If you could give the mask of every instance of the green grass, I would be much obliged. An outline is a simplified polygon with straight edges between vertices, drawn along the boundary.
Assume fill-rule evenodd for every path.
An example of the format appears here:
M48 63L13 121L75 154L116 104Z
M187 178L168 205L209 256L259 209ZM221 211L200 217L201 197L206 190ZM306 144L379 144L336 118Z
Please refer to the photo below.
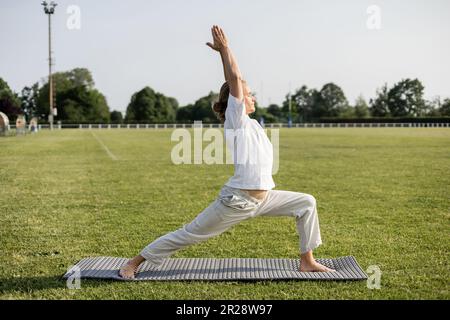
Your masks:
M172 165L169 152L175 144L170 141L171 130L93 130L119 160L113 161L89 130L42 131L33 135L0 138L0 299L378 299L449 299L450 130L446 128L313 128L307 129L283 129L280 133L280 170L274 177L277 188L308 193L316 196L324 244L315 251L316 257L332 257L354 255L365 270L371 265L378 265L382 271L381 290L369 290L364 282L313 282L291 281L233 282L150 282L128 283L109 281L82 280L80 290L70 290L60 278L70 265L87 256L132 256L152 240L187 223L212 202L233 171L232 165ZM298 257L298 239L293 218L260 217L246 221L219 236L176 253L173 257Z

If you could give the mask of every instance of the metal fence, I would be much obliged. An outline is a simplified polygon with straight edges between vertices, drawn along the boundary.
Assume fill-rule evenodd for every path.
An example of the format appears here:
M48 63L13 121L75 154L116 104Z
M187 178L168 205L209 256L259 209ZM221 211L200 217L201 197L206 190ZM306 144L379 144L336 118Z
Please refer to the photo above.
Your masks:
M450 123L293 123L291 128L370 128L403 127L450 127ZM192 123L185 124L175 123L170 124L58 124L54 125L54 129L135 129L163 129L186 128L191 128L195 125ZM264 125L265 128L287 128L289 127L287 123L269 123ZM223 124L202 124L202 128L223 128ZM49 124L39 124L37 129L49 129ZM9 125L8 129L15 129L15 125Z

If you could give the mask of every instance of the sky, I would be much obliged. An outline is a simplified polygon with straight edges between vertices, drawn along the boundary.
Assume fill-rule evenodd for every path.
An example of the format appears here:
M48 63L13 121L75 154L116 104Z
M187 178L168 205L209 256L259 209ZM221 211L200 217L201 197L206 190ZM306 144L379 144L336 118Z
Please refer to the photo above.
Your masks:
M78 67L88 68L92 73L96 86L106 97L111 110L125 111L132 94L148 85L162 94L176 98L181 106L194 102L211 91L218 92L224 79L219 55L204 44L211 40L211 25L216 24L222 27L229 40L229 44L236 57L243 76L257 96L258 103L263 106L273 103L281 104L287 93L303 85L319 89L330 81L340 86L351 104L361 94L367 100L375 96L377 88L386 83L390 86L404 78L418 78L425 85L425 99L450 97L450 0L389 0L385 1L347 0L308 0L227 0L167 0L163 1L135 0L124 1L108 0L56 0L58 5L52 19L52 39L56 71L66 71ZM0 75L14 91L20 92L23 87L44 79L48 74L48 21L39 0L0 0Z

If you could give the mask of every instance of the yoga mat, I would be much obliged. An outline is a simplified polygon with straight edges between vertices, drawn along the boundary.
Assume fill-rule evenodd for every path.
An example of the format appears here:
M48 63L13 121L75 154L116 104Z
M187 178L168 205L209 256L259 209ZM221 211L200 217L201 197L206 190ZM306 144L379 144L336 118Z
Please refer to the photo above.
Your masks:
M246 258L171 258L165 259L163 264L157 268L145 262L141 264L134 280L127 280L120 277L118 273L119 268L129 260L127 258L107 257L93 257L82 259L63 276L64 279L79 276L86 279L112 279L126 281L142 281L155 280L159 281L176 280L220 280L224 281L245 280L255 281L262 280L366 280L367 276L352 255L333 259L316 259L320 263L337 271L335 272L298 272L299 259Z

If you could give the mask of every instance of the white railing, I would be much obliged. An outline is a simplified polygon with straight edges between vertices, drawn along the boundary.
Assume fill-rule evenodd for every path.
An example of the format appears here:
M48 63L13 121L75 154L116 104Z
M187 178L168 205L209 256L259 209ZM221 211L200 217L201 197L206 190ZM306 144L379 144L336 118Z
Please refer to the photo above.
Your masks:
M450 127L450 123L293 123L291 128L372 128L407 127ZM186 128L192 128L194 124L190 123L183 124L177 123L173 123L169 124L58 124L54 125L54 129L106 129L163 129ZM267 123L264 128L288 128L288 123ZM223 124L202 124L204 128L223 128ZM49 124L38 124L38 130L49 128ZM15 125L9 125L7 129L15 129Z

